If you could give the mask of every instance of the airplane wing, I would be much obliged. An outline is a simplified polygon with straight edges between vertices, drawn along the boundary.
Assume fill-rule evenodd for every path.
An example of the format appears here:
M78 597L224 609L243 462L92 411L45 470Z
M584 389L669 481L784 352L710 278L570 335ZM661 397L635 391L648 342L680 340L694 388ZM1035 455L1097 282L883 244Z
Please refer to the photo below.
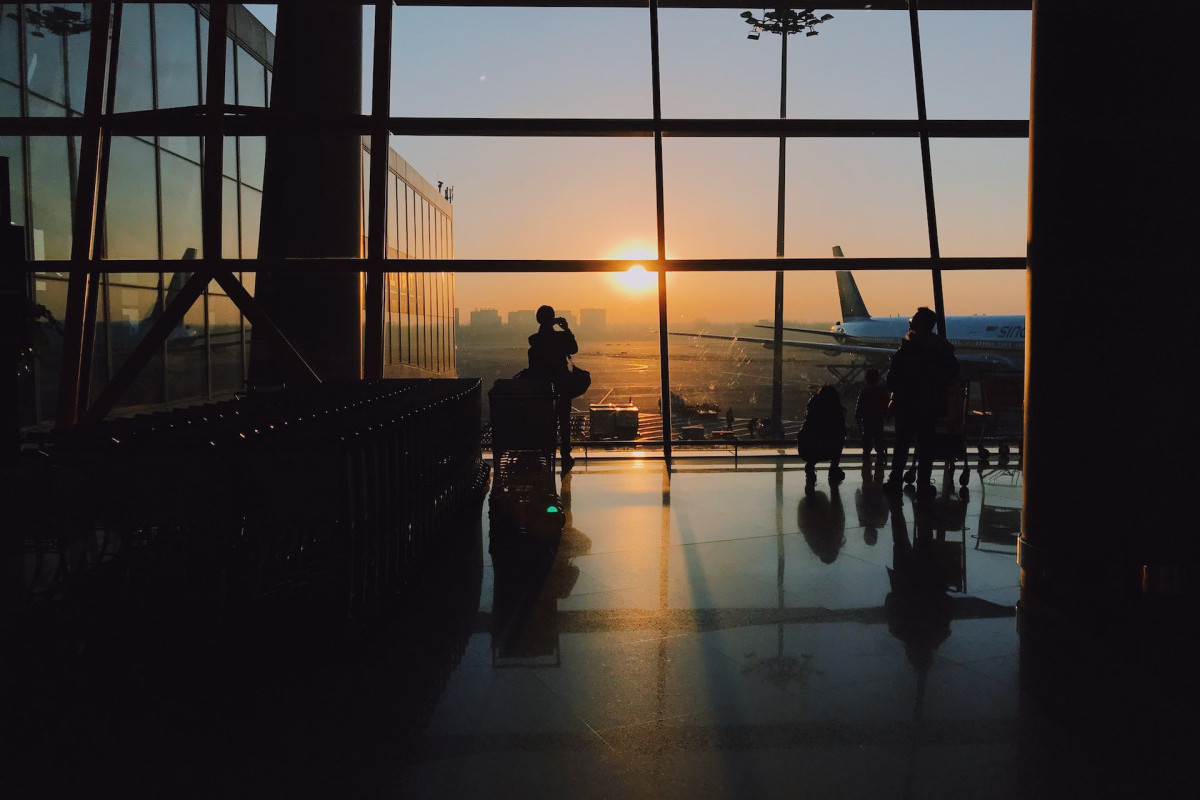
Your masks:
M782 345L814 350L832 355L849 354L878 357L885 356L890 357L895 351L895 347L885 347L865 345L840 344L802 341L785 339ZM669 332L670 335L723 340L744 343L758 344L768 349L773 349L773 339L765 338L682 332Z
M794 332L836 338L845 338L845 334L841 332L824 329L814 329L791 327L783 326L782 330L790 332ZM767 325L759 324L754 327L774 330L772 325Z

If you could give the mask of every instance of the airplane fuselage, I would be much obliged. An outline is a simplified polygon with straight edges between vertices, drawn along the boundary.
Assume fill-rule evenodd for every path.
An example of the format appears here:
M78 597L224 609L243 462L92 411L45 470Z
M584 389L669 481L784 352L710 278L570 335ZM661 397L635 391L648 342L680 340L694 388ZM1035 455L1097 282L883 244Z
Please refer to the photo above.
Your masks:
M958 349L1020 350L1024 347L1025 321L1022 315L978 315L974 316L950 316L946 318L948 340ZM850 340L862 343L896 345L902 340L908 329L908 318L898 316L839 322L832 330Z
M1021 315L975 315L971 316L948 316L946 320L947 338L959 354L971 354L977 358L981 356L996 366L1019 369L1023 363L1025 331L1025 318ZM903 339L908 330L908 318L897 316L849 320L837 323L832 329L839 341L852 344L896 348Z

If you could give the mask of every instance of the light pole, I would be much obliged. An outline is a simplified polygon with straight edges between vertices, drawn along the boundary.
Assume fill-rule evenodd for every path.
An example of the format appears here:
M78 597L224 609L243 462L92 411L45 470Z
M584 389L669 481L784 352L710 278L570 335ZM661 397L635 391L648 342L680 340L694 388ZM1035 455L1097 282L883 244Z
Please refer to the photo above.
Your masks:
M782 39L780 119L786 119L787 35L804 31L805 36L815 36L819 33L814 27L833 18L829 13L818 18L811 9L794 10L787 7L764 12L761 19L746 11L739 15L753 28L747 39L758 40L762 32L781 34ZM772 407L770 424L772 437L779 439L783 437L782 416L783 285L785 273L777 269L775 279L773 354ZM779 142L776 258L784 257L786 137L781 135Z

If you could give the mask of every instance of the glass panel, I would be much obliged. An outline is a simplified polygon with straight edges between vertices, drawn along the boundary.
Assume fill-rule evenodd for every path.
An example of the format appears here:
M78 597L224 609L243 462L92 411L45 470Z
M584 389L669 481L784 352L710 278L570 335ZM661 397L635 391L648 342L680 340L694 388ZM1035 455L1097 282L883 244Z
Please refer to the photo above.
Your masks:
M789 139L787 153L785 255L791 257L829 257L833 245L843 245L851 256L928 256L928 249L919 145L915 140ZM779 140L677 138L664 141L667 256L674 258L766 258L776 256ZM607 257L653 257L656 247L652 231L629 239Z
M396 200L399 181L394 173L389 172L388 177L387 202L387 244L389 255L398 250L398 234L397 205Z
M1029 11L953 12L921 11L920 16L921 42L928 116L932 118L971 119L1027 119L1029 115L1032 15Z
M114 137L111 142L106 204L106 220L105 257L111 259L155 259L159 257L155 155L153 146L133 137Z
M919 141L915 139L817 139L789 140L787 153L786 232L786 255L790 257L830 257L832 246L841 245L849 257L926 257L930 254Z
M197 37L196 12L191 6L182 4L157 4L154 9L156 44L158 108L196 105L200 102L198 72L199 63Z
M242 182L259 189L263 189L263 180L265 164L266 137L250 136L238 137L238 147L240 155L239 170L240 177Z
M110 326L114 371L118 370L162 310L159 304L159 293L156 289L110 286L108 294L108 315ZM120 407L160 404L163 400L164 362L161 349L139 374L131 386L120 398Z
M472 219L472 225L458 231L455 252L458 258L615 258L632 240L655 241L655 207L653 141L649 138L618 138L548 139L514 137L476 138L437 137L437 141L399 136L392 145L419 171L427 175L471 175L473 191L460 193L454 208ZM428 247L424 214L418 214L417 247ZM425 197L436 204L446 203L432 186ZM482 212L486 209L521 209L520 214ZM409 249L410 257L427 257L428 249Z
M0 80L6 81L14 85L20 85L19 33L21 25L17 4L0 4Z
M916 118L915 88L908 20L906 11L842 11L814 28L819 35L790 34L788 38L788 116L792 118ZM735 10L665 9L661 13L661 58L663 115L667 117L715 117L778 118L780 106L781 35L763 31L758 41L746 41L751 29ZM762 11L754 11L755 17L762 19Z
M226 395L244 389L243 349L241 342L241 315L232 301L223 295L210 295L208 308L212 379L212 392L214 396Z
M225 177L222 181L223 189L222 212L223 221L222 228L222 255L226 258L240 258L240 238L238 222L239 217L238 206L238 186L236 182Z
M241 186L241 258L256 258L258 253L259 235L262 199L262 192L253 189L245 186Z
M163 216L162 221L163 259L203 257L202 226L201 171L199 166L163 151L160 155L161 171Z
M90 4L65 4L69 11L81 14L80 19L70 24L71 32L67 37L68 78L67 93L70 109L81 114L84 110L92 25Z
M238 66L237 82L238 90L238 101L241 106L266 106L265 69L262 64L242 48L236 46Z
M943 290L947 314L960 315L1007 315L1024 316L1027 294L1027 279L1024 270L1002 270L976 271L957 270L942 272ZM1015 330L999 338L1008 339L1024 338L1016 336ZM956 332L951 328L950 335L955 336Z
M932 139L930 145L941 255L971 257L1024 256L1026 252L1028 216L1028 141L1022 138L997 140L979 139Z
M21 116L21 96L19 88L0 79L0 117L17 117Z
M153 108L153 95L149 6L145 4L125 4L122 14L120 46L117 66L115 111L120 112L144 110Z
M485 8L437 8L399 7L394 13L392 114L409 116L528 117L644 117L650 115L651 104L648 62L649 45L645 11L634 9ZM452 31L459 57L447 59L443 33Z
M72 238L71 227L71 188L67 139L55 137L29 137L32 226L33 259L70 259Z
M416 215L415 205L416 201L416 195L412 187L405 185L405 199L404 247L406 258L414 258L416 243L415 237Z
M26 49L25 77L27 90L54 105L39 105L38 110L30 109L31 115L44 116L65 116L66 95L66 52L65 41L72 26L81 24L81 20L68 20L64 18L61 33L55 32L61 29L54 21L60 13L78 17L79 11L61 11L49 5L43 6L25 5L26 31L25 41Z
M222 171L224 176L236 179L238 166L237 153L237 137L223 136Z
M207 365L204 328L205 322L205 299L202 295L186 313L182 324L174 329L167 339L166 388L168 402L179 402L187 400L199 402L207 398Z
M234 104L237 102L236 91L235 44L231 41L226 41L226 64L225 87L225 104Z
M198 24L199 62L200 92L201 102L206 102L207 84L208 40L208 32L209 30L207 17L202 13L198 15Z

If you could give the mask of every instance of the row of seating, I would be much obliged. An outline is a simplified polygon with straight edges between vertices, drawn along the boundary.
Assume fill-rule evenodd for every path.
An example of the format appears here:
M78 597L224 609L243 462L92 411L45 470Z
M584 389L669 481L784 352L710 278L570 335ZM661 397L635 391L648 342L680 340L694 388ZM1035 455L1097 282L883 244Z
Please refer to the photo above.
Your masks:
M351 617L371 612L439 546L460 513L481 500L487 474L480 447L480 385L477 379L418 379L330 383L109 421L77 430L54 447L55 468L66 474L77 498L66 527L105 531L114 554L153 553L152 563L167 560L201 590L212 591L216 573L241 596L275 595L308 589L315 583L331 584Z

